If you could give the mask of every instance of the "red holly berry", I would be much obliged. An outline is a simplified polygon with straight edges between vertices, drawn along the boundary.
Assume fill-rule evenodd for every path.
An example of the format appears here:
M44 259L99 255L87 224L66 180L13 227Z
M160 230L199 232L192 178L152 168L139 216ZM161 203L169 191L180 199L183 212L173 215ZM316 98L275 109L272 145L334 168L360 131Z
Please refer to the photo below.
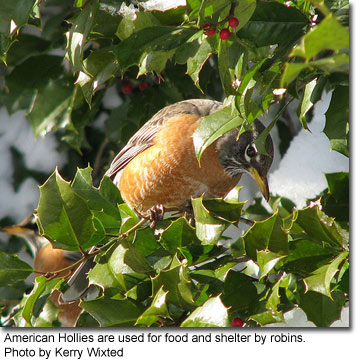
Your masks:
M121 86L121 91L125 94L129 94L131 93L133 88L131 83L127 81L124 81Z
M225 40L229 39L230 35L231 35L229 30L227 29L222 29L220 32L220 39Z
M203 27L204 31L207 36L211 36L215 34L216 30L215 26L210 24L205 24Z
M228 22L230 27L235 28L239 25L239 20L235 17L231 17L233 18L230 18Z
M140 91L144 91L149 87L148 83L143 82L139 84L139 89Z
M235 327L243 327L244 325L244 321L240 318L234 318L232 322L232 326Z
M212 28L211 28L204 33L208 36L211 36L215 34L216 30L216 28L214 27Z

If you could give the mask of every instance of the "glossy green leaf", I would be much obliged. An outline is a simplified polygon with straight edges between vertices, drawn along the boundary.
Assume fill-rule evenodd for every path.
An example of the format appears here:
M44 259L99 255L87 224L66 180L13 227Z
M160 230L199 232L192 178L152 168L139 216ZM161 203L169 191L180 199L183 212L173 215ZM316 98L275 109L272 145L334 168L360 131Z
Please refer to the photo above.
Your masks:
M187 220L183 217L171 222L170 226L167 227L161 235L160 240L161 243L170 253L175 254L180 247L186 246L193 242L197 242L196 234L194 228L190 226Z
M257 2L255 11L248 22L243 26L237 34L238 37L250 40L255 43L258 47L276 44L282 45L290 43L301 36L303 28L308 24L308 20L306 18L300 11L293 7L287 7L277 2ZM237 11L241 11L240 5Z
M4 286L13 285L18 282L26 279L33 271L32 267L18 258L18 256L5 253L5 252L0 251L0 286Z
M90 0L86 4L72 22L72 26L70 30L66 34L67 44L66 53L67 51L67 56L72 65L75 72L80 71L82 68L83 54L84 48L88 40L88 36L94 25L99 6L98 1L94 0Z
M191 283L189 277L187 273L187 268L185 263L181 263L176 259L175 264L168 270L161 270L158 275L152 278L153 294L156 294L160 288L167 292L167 301L181 308L189 310L193 309L194 305L191 290Z
M81 88L83 92L85 98L87 102L91 105L91 101L92 97L96 90L102 86L105 82L115 76L117 71L117 66L114 54L110 52L106 52L94 51L84 60L83 65L83 70L79 72L79 74L76 82Z
M141 314L144 309L135 302L128 299L126 300L116 300L103 297L98 299L87 301L82 302L82 307L88 312L97 320L101 327L118 326L133 326L138 318Z
M226 223L222 220L211 215L211 214L206 208L203 203L203 197L199 197L201 198L192 199L192 205L194 213L196 234L199 239L203 245L210 245L215 244L220 238L222 234L226 227Z
M12 113L18 110L29 108L35 94L40 91L49 86L49 82L56 79L60 75L63 70L61 65L62 59L60 56L55 56L46 54L46 55L33 56L16 66L10 74L6 76L5 81L8 91L2 94L3 100L9 113Z
M310 110L313 106L311 99L312 94L314 89L316 85L316 80L310 81L312 82L307 83L305 87L303 96L300 107L300 112L299 119L304 129L308 129L306 115Z
M239 31L244 25L248 24L249 21L257 7L256 0L236 0L235 4L236 4L235 8L234 9L234 17L238 18L239 24L236 28L236 31Z
M88 202L89 207L93 213L101 222L108 232L115 234L119 234L120 222L120 213L118 209L118 203L122 202L119 190L108 177L104 177L101 182L99 188L95 188L92 183L92 169L88 166L87 168L78 170L72 183L72 188L76 194Z
M199 74L205 63L211 55L212 53L212 48L210 44L205 40L200 44L200 45L196 52L193 56L189 56L187 59L187 74L190 76L197 87L200 88L199 83Z
M256 263L258 264L260 271L260 280L264 277L268 275L270 272L275 266L284 256L280 256L267 250L259 250L261 251L257 251L257 259Z
M231 114L231 107L226 107L210 115L204 117L200 125L193 135L193 138L196 156L201 167L201 156L205 149L209 146L216 140L224 134L229 131L241 125L243 121L237 114Z
M334 91L332 95L331 101L328 109L326 113L326 124L324 130L324 132L330 140L331 148L345 155L345 156L349 156L348 142L349 122L349 87L345 86L337 86Z
M302 39L301 43L296 47L293 50L290 54L291 57L296 56L302 57L308 61L324 50L332 50L336 52L349 48L349 33L347 29L339 23L337 19L330 13L325 19L310 32L307 33Z
M306 291L314 291L322 294L332 298L331 291L331 282L333 278L339 270L339 266L344 260L348 255L348 251L344 251L335 258L332 262L317 269L316 269L312 275L304 279L306 287Z
M136 325L145 325L149 327L157 321L162 318L171 318L168 311L166 302L167 292L160 288L156 294L151 304L140 317L136 320Z
M29 325L33 325L42 310L45 303L48 298L51 294L54 289L58 289L63 280L58 278L53 279L49 280L43 276L35 278L35 284L33 289L26 301L23 308L22 312L22 316L26 321Z
M40 188L40 197L37 209L38 223L41 234L45 234L51 240L54 247L61 248L68 250L85 250L98 243L104 236L104 229L98 226L88 206L87 201L83 199L75 192L70 183L65 181L61 176L57 170L56 170Z
M289 255L282 260L284 270L290 273L299 274L304 277L308 276L319 267L329 262L336 254L334 250L328 247L324 247L323 245L313 241L305 239L295 240L289 243Z
M332 246L341 247L344 240L334 220L328 217L316 206L311 208L310 207L302 209L297 211L296 224L300 226L308 237L314 241L326 243Z
M230 319L229 320L228 310L221 301L220 296L209 298L202 306L201 306L196 309L182 322L181 327L227 327L231 326Z
M156 18L152 13L148 12L138 12L134 21L131 16L124 16L121 21L117 29L116 34L122 41L126 39L136 32L142 29L147 28L154 26L160 25L159 21ZM148 31L152 31L149 28Z
M248 318L255 321L261 326L262 326L273 323L285 323L285 319L283 313L279 311L273 311L271 310L263 312L253 315L252 315Z
M284 230L282 226L282 221L277 211L271 217L263 221L258 221L245 233L243 237L245 244L245 248L248 256L254 259L258 258L256 254L258 250L268 250L273 253L280 255L280 256L288 254L288 236L287 231Z

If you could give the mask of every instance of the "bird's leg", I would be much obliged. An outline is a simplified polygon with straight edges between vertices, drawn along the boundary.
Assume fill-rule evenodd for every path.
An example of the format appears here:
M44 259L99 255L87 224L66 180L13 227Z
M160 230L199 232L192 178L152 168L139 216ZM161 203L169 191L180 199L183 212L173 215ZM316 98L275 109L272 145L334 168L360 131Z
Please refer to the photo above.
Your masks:
M194 227L195 225L195 219L193 207L192 208L191 202L188 202L185 208L183 215L188 221L190 225Z
M162 220L164 216L165 210L163 205L161 203L160 205L156 205L149 209L147 212L148 217L150 222L150 228L154 229L158 221Z

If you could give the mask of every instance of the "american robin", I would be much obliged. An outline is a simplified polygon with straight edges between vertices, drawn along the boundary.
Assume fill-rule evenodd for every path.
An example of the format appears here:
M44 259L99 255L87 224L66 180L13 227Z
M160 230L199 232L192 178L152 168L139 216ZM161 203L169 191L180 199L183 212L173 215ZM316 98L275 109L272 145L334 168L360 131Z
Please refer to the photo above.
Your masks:
M153 223L167 211L188 212L191 199L202 195L206 198L225 196L240 180L242 173L247 172L253 176L265 198L269 199L269 190L266 176L273 160L273 145L271 137L267 135L265 147L267 154L260 154L256 148L255 141L265 127L259 120L255 120L252 125L251 130L243 133L238 137L239 129L234 129L220 138L205 150L202 156L200 167L196 158L193 141L193 135L204 117L222 108L223 104L216 101L200 99L193 99L179 102L164 108L158 112L132 137L121 151L115 157L105 175L110 177L119 188L123 199L134 211L142 217L149 218ZM72 276L69 281L70 288L63 295L63 301L72 301L80 298L86 293L88 284L86 280L86 274L92 266L92 259L88 259Z
M239 181L243 172L250 173L257 183L265 199L269 199L269 190L266 176L273 160L273 144L270 135L267 136L265 147L267 154L259 154L254 141L265 128L259 120L255 120L252 125L252 130L243 133L238 137L239 129L234 129L221 137L205 150L202 156L200 167L195 155L193 140L193 135L204 117L222 108L223 104L216 101L201 99L193 99L179 102L164 108L155 114L129 141L114 159L105 175L110 177L119 188L124 201L141 216L151 218L158 213L167 210L186 210L189 206L191 198L198 197L202 195L206 198L224 197Z
M36 276L52 272L55 272L68 266L81 258L82 254L79 252L65 251L61 249L55 249L49 241L38 233L34 215L32 213L17 225L9 226L2 228L1 230L10 234L22 237L26 242L33 256L34 260L33 266ZM79 306L79 301L69 304L65 304L60 301L60 297L61 293L57 290L54 290L49 298L60 311L59 320L63 326L74 326L82 310ZM63 276L67 274L63 272L59 272L58 276Z

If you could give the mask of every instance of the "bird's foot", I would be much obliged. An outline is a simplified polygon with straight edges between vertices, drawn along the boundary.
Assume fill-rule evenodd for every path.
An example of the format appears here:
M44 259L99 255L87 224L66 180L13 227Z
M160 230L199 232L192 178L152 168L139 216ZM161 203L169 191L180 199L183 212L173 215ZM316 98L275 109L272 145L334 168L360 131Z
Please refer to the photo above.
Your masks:
M164 206L160 204L161 205L156 205L151 208L147 211L147 216L150 222L150 228L154 229L158 221L160 221L163 219L165 211Z

